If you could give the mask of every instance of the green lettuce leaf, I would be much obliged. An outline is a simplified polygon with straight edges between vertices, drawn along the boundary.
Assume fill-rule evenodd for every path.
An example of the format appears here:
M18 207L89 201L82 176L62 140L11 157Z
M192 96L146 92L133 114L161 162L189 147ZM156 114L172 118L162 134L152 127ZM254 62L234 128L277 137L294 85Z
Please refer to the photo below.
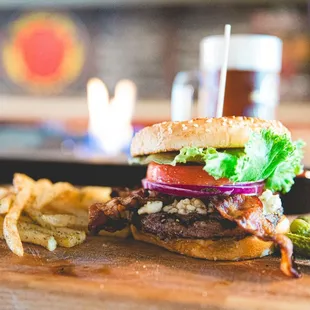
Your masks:
M242 182L266 180L266 187L274 192L281 192L285 193L289 191L294 182L294 177L298 174L302 172L303 167L301 163L304 143L300 141L294 142L286 135L279 135L270 130L263 130L259 133L253 133L245 146L244 150L217 150L213 148L201 148L191 147L183 148L175 158L172 164L203 160L205 165L202 168L216 179L224 177L229 179L234 182Z
M264 180L271 176L279 164L287 159L294 151L294 146L290 138L285 135L278 135L269 130L263 130L259 133L252 133L251 137L245 147L245 154L238 159L236 169L236 173L231 179L239 182L250 181Z
M171 163L172 165L176 165L178 163L185 163L189 162L196 163L204 163L205 161L205 155L206 151L204 148L192 147L185 147L181 149L179 154L175 157Z
M172 164L174 160L178 153L174 152L166 152L168 153L163 153L153 154L146 156L144 156L134 157L129 160L129 163L132 164L146 165L152 162L155 162L159 164Z
M238 157L237 153L233 155L228 151L219 152L214 148L207 148L206 151L205 162L205 166L202 168L216 179L221 178L230 178L234 175Z
M303 148L306 144L300 140L293 143L295 149L286 160L280 163L276 168L273 174L267 179L266 183L266 187L271 188L275 191L283 192L285 193L289 191L291 187L294 183L294 177L299 174L303 172L303 167L301 163L303 156Z

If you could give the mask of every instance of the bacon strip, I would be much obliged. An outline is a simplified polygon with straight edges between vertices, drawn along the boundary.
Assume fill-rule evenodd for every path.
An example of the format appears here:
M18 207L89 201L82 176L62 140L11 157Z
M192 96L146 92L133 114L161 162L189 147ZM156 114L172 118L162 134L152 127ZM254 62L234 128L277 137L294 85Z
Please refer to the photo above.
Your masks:
M281 261L280 268L283 273L288 276L293 276L291 277L299 278L301 275L293 268L292 263L293 245L290 239L287 237L281 234L276 234L273 241L277 244L279 245L281 252Z
M96 203L92 205L89 209L89 230L91 234L96 234L102 229L110 232L114 232L122 229L126 227L127 223L127 218L129 211L139 208L145 204L148 196L146 191L142 189L139 190L130 192L131 193L122 197L116 197L105 203Z
M264 216L262 203L259 198L255 196L234 195L232 196L216 196L212 197L210 202L212 206L218 210L222 217L234 222L247 232L265 241L272 241L280 247L282 257L280 268L285 275L298 278L300 275L293 267L292 259L293 247L291 240L285 236L280 234L276 234L275 226Z
M102 229L110 232L114 232L120 230L124 228L128 225L128 221L130 220L131 212L138 209L144 205L149 201L154 201L158 200L162 201L166 204L170 203L174 200L173 196L162 195L156 192L141 189L129 192L123 190L121 197L116 197L105 203L97 203L92 205L89 210L89 230L92 234L96 234Z

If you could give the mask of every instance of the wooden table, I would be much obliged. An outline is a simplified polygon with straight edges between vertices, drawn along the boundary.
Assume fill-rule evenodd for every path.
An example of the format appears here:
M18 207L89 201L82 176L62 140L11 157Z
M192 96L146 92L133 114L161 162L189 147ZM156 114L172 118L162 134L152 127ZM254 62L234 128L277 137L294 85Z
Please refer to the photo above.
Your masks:
M131 240L122 240L100 237L91 237L81 246L70 249L58 248L53 253L32 245L25 245L25 257L19 258L10 252L3 241L0 242L0 309L67 309L71 310L90 309L211 309L299 309L310 309L310 261L298 260L298 265L303 274L301 279L286 278L279 270L279 258L273 257L241 262L212 262L184 257L154 246Z

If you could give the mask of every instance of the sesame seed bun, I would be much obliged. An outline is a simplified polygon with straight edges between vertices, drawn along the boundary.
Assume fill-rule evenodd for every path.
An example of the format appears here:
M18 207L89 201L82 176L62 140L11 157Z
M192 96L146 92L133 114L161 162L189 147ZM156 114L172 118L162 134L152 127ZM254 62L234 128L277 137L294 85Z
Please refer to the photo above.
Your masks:
M281 122L274 120L263 120L258 118L242 117L223 117L219 118L202 118L179 122L165 122L146 127L136 134L132 141L131 148L131 153L132 157L172 151L178 151L184 147L203 147L226 148L242 148L248 140L251 131L259 131L265 128L271 128L278 134L290 134L287 128L283 126Z
M263 241L254 236L248 236L240 240L232 238L225 238L217 240L191 239L180 239L162 240L153 234L141 232L142 231L137 230L135 226L131 225L132 234L136 240L138 240L154 244L180 254L192 257L210 260L215 260L232 261L250 259L261 257L272 254L274 250L274 246L273 242L269 242ZM284 215L276 228L276 232L281 234L289 232L289 221Z

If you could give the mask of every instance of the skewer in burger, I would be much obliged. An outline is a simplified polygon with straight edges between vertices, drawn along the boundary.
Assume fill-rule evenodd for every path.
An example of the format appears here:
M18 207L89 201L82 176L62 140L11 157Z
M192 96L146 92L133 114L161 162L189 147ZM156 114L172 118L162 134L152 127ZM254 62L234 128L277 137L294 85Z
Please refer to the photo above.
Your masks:
M114 197L106 203L97 203L90 207L90 219L89 228L91 232L98 233L101 229L112 232L124 229L129 225L135 239L155 244L177 253L210 260L237 260L257 258L273 253L275 244L279 246L282 254L281 269L286 275L299 277L292 265L292 242L284 235L289 229L289 220L284 216L279 193L287 193L294 182L294 177L304 169L301 164L303 143L299 141L295 142L291 141L290 132L278 121L270 121L245 117L223 117L219 118L204 118L178 122L165 122L144 128L134 136L131 147L132 162L148 166L146 178L142 182L143 188L132 191L127 190L114 193Z

